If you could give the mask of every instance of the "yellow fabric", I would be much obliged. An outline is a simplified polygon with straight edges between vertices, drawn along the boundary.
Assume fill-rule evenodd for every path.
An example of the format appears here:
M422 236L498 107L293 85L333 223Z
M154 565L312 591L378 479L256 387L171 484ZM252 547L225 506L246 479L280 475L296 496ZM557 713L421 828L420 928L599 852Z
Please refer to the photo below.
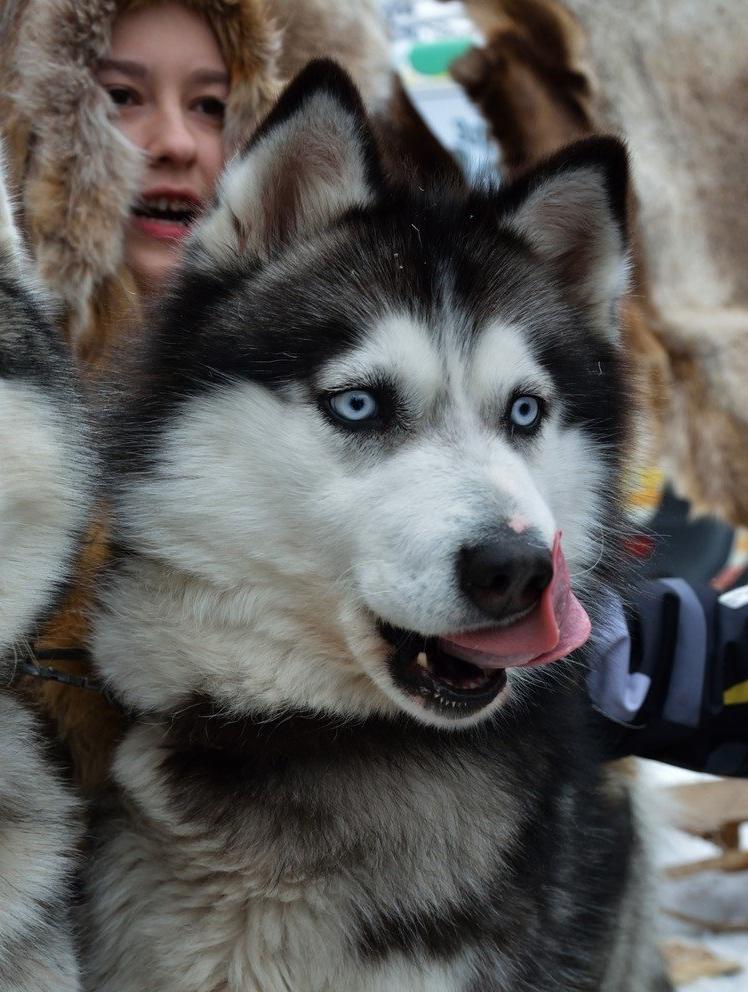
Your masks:
M744 704L748 703L748 679L733 686L724 693L723 699L726 706Z
M651 466L643 468L631 468L626 474L624 480L624 491L626 507L629 517L635 520L645 522L653 516L659 505L666 480L664 473L659 467Z

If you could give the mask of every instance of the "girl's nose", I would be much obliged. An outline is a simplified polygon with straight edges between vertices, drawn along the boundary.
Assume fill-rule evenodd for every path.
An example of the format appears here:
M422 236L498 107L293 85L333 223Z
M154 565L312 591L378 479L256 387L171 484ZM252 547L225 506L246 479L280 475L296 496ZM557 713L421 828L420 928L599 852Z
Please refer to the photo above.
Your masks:
M147 151L153 161L170 161L182 165L189 164L194 160L196 153L196 142L185 111L179 106L171 106L157 107L151 119L151 126Z

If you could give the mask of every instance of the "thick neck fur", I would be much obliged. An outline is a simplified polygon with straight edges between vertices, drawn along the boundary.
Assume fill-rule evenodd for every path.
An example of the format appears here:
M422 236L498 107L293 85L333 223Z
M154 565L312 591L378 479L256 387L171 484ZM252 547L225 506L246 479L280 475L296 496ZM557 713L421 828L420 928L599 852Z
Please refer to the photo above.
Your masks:
M262 605L261 590L218 591L152 560L132 556L117 568L107 597L112 610L100 620L95 644L104 672L120 697L142 711L117 752L113 778L127 797L127 817L101 823L95 844L108 846L115 835L133 858L125 881L104 865L92 882L96 912L112 923L98 932L93 970L104 976L129 944L116 922L129 914L132 891L155 892L156 905L143 908L146 931L168 913L170 931L207 920L218 975L251 948L244 973L225 988L279 989L279 961L296 988L373 990L408 987L418 991L487 988L499 970L516 992L602 986L581 984L579 974L596 973L597 963L569 964L558 985L541 984L541 975L555 972L547 953L557 942L531 940L531 955L519 943L539 925L560 937L576 924L577 906L565 897L564 874L586 880L591 855L573 844L583 809L593 836L601 838L592 888L579 896L596 910L584 933L607 927L608 909L620 895L628 867L629 816L625 799L601 803L599 773L589 748L581 697L570 677L523 686L521 703L474 727L454 732L425 726L404 713L373 712L370 685L361 688L359 717L310 713L308 685L320 681L313 653L323 651L320 640L309 653L306 710L288 700L284 712L262 704L262 688L240 673L248 651L268 651L277 669L294 647L290 622L281 648L247 619ZM505 934L512 950L486 965L479 948ZM235 672L232 684L218 695L232 664ZM97 985L130 990L145 987L141 984ZM556 868L569 853L575 863Z
M143 715L118 752L114 777L130 794L143 796L141 811L152 824L171 833L195 832L203 844L207 829L218 847L255 872L255 884L269 891L292 880L326 877L350 862L349 869L371 877L375 865L392 862L414 873L408 884L423 900L426 881L416 881L426 860L442 865L435 889L459 891L468 862L478 878L496 870L497 841L509 851L535 815L544 789L528 791L528 774L558 800L552 782L558 768L576 766L594 779L589 758L577 750L584 719L571 679L564 688L536 686L518 706L466 731L449 731L427 726L402 713L344 719L292 708L276 715L258 705L243 714L208 692L183 693L179 705L155 718ZM158 679L158 657L133 658L149 686ZM418 822L417 837L402 831ZM486 836L479 836L481 823L492 825ZM393 817L392 799L397 796L398 816ZM403 876L393 871L399 889ZM455 863L455 842L461 851Z
M316 702L323 712L328 701L330 713L340 716L397 715L397 708L373 688L368 677L349 661L356 652L382 650L377 637L335 600L335 589L314 588L308 577L298 580L306 593L291 597L287 582L279 590L270 575L267 580L230 588L221 587L152 558L132 554L115 568L103 600L107 609L100 614L94 629L94 655L108 686L124 705L137 712L172 713L196 694L209 696L218 708L237 714L258 711L279 714L295 708L304 710ZM314 628L310 623L310 615L321 618ZM347 700L341 713L340 698ZM299 676L301 665L304 675L303 685ZM261 664L247 663L260 658Z
M267 591L261 588L219 590L151 559L133 555L117 567L106 597L113 608L99 620L94 646L102 673L118 698L140 715L144 733L151 735L155 717L157 752L171 755L154 773L169 780L180 793L180 808L195 802L191 815L215 818L222 807L227 816L240 796L243 804L274 796L306 816L324 808L346 821L350 804L356 805L362 773L375 770L384 794L401 790L417 803L424 781L444 793L445 815L490 794L491 820L511 806L510 796L521 788L522 768L532 767L534 779L548 775L556 762L581 761L575 744L583 722L572 668L552 680L524 681L519 705L505 705L497 716L465 730L444 730L424 725L393 706L349 660L350 645L334 623L320 621L320 631L310 631L308 615L295 618L292 612L271 614ZM466 761L478 762L487 777L486 789L475 789L475 781L460 785ZM339 694L342 676L351 712L313 703ZM304 685L297 686L300 657L305 665ZM137 765L120 754L120 769ZM507 789L503 799L496 792L499 779ZM497 764L497 748L506 760Z

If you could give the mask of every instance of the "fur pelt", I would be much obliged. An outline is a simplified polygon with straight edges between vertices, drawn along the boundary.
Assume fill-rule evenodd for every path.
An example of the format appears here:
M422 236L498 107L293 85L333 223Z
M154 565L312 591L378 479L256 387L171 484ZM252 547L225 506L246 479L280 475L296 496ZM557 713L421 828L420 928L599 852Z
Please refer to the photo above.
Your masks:
M637 279L629 310L628 335L631 351L643 375L650 435L656 442L647 455L660 461L674 482L698 510L711 511L736 524L748 524L748 455L745 440L748 423L748 265L748 217L740 207L748 195L744 122L748 105L743 56L748 34L740 4L702 4L695 0L636 0L624 5L606 0L469 0L465 3L488 40L485 48L471 51L454 67L455 74L485 113L502 147L507 170L515 175L571 139L600 130L624 134L630 149L638 210L635 225Z

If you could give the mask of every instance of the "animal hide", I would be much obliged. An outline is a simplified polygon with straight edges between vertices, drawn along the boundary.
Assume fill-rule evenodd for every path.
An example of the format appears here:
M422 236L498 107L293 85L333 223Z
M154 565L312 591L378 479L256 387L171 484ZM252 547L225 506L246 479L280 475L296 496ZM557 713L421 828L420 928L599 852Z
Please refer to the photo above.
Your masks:
M698 511L710 511L737 525L748 525L748 456L745 441L748 424L748 265L748 217L742 207L748 196L745 122L748 105L744 55L748 34L741 4L700 3L696 0L634 0L624 5L605 0L468 0L465 4L488 39L484 48L471 50L453 68L456 77L485 114L501 146L507 171L514 176L570 140L599 131L623 134L630 148L636 205L634 223L634 292L626 308L627 340L641 380L648 434L654 442L645 455L658 461Z

